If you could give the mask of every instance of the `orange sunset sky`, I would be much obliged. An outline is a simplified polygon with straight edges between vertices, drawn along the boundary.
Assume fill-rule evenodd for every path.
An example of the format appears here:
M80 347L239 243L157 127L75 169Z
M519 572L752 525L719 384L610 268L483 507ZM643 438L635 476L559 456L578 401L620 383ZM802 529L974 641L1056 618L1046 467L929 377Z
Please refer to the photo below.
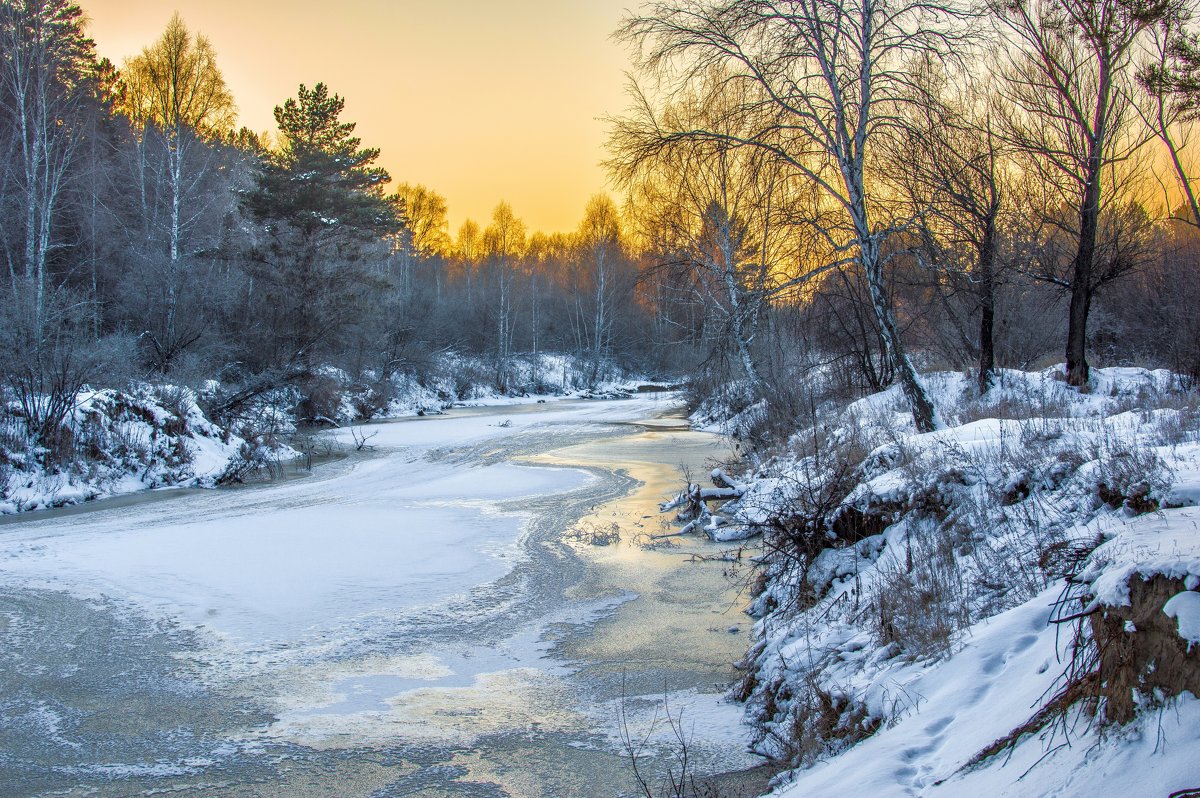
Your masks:
M601 161L607 126L599 117L624 111L628 52L609 36L636 0L296 0L285 2L252 0L78 0L90 18L89 30L99 53L119 64L159 37L176 9L191 30L208 36L217 52L219 65L238 105L241 123L257 131L274 131L273 107L295 94L298 84L323 82L347 100L343 119L355 122L364 145L378 147L394 182L423 183L448 198L451 235L467 217L484 224L498 201L506 199L531 230L566 231L575 228L591 195L608 189Z

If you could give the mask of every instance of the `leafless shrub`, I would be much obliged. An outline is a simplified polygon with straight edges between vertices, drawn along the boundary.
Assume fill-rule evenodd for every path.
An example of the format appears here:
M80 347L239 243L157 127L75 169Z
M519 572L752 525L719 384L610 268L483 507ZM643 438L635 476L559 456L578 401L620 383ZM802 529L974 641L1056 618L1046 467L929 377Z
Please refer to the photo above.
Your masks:
M249 441L242 443L236 456L231 459L223 472L216 480L216 484L221 485L240 484L246 482L252 475L265 473L271 476L277 475L279 468L277 461L272 457L270 449L260 443Z
M1136 433L1120 435L1107 430L1093 446L1092 455L1096 462L1096 493L1103 502L1114 508L1124 508L1136 515L1157 510L1167 495L1174 480L1174 473L1152 445L1138 438Z
M756 750L769 753L774 761L789 768L807 767L826 757L836 754L871 736L883 726L884 718L872 714L864 701L850 691L824 684L822 663L817 662L800 673L779 674L771 684L765 685L758 692L762 702L755 710L759 718Z
M164 425L163 430L166 434L173 435L183 434L187 428L187 421L190 416L193 403L192 392L184 387L172 385L156 385L151 391L152 396L159 406L171 413L173 417Z
M903 555L885 556L877 566L876 574L869 587L870 625L879 646L895 645L911 657L920 658L944 654L949 650L957 634L968 627L973 619L970 610L969 587L955 552L957 542L946 528L910 528Z
M698 793L694 762L690 755L691 733L685 728L682 709L673 713L666 696L655 704L654 714L643 733L635 732L629 714L627 698L623 681L621 698L618 710L618 729L622 745L640 795L644 798L690 798ZM654 746L652 740L665 725L671 735L670 760L657 778L646 771Z
M133 362L131 339L119 336L97 339L91 333L86 306L67 290L51 292L46 298L45 318L34 318L32 297L14 296L13 303L0 307L0 376L11 404L8 413L24 421L29 435L36 441L43 465L56 468L70 464L75 458L75 436L70 421L80 390L92 380L120 373L122 363Z
M657 536L644 532L639 532L633 537L631 542L640 549L647 551L654 551L665 550L679 547L679 543L670 537L664 536Z
M343 393L343 386L335 376L325 373L309 374L300 384L301 397L295 408L297 419L312 424L322 424L335 425L341 413L341 405Z
M493 379L493 374L482 362L471 359L465 359L457 363L451 373L445 375L453 382L453 391L456 399L461 400L473 399L480 388L491 383Z
M12 479L20 466L24 465L28 446L28 440L25 428L17 419L13 419L2 404L0 404L0 500L7 497ZM0 401L4 397L0 388Z
M304 470L311 472L314 465L318 460L327 460L344 455L344 450L341 444L328 434L302 434L294 438L291 445L300 454L298 459L302 464Z
M770 496L767 516L761 524L763 553L759 560L761 571L751 588L756 613L794 614L803 611L820 599L818 588L809 582L809 568L822 550L849 545L882 530L889 510L882 507L864 509L848 505L847 499L868 466L866 459L872 444L865 429L851 416L840 429L828 424L813 424L793 436L788 445L788 455L792 464L779 480L779 488ZM768 594L763 591L768 584L773 588Z
M583 544L595 546L606 546L618 543L621 539L620 526L614 521L607 526L603 526L587 521L583 521L564 532L564 539Z
M364 428L360 427L351 427L350 431L355 447L355 451L373 450L374 446L369 445L368 442L379 434L377 430L368 434Z

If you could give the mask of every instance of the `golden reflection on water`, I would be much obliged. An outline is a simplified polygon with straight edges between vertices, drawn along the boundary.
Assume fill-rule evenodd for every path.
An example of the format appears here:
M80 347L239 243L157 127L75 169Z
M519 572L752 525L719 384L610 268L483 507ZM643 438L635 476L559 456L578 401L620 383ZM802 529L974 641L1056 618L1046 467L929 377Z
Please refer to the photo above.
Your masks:
M566 686L560 678L533 668L519 668L480 675L468 687L434 687L411 689L386 699L385 709L326 714L306 712L282 716L272 734L278 738L323 750L404 743L463 746L471 745L484 735L519 732L570 732L580 730L582 723Z
M369 796L420 770L418 765L405 762L384 764L361 759L315 763L301 759L279 762L279 779L260 787L249 786L223 787L219 794L226 798L278 798L283 795L289 798L327 798L331 795L347 798L354 796ZM203 790L204 795L210 794L210 790Z
M733 678L732 663L744 656L749 625L740 583L749 566L713 560L694 561L692 556L719 557L737 546L713 543L699 536L669 538L674 547L649 551L638 545L638 536L666 534L673 530L671 515L659 512L659 503L681 491L686 475L693 481L704 481L715 464L730 459L731 452L718 436L674 428L678 420L662 419L668 431L650 430L624 438L596 441L529 458L533 462L562 465L586 465L625 470L642 483L633 493L598 508L580 523L606 528L615 523L621 531L621 542L607 546L577 545L580 554L593 564L584 582L574 588L572 598L585 599L621 591L637 592L638 598L621 606L613 615L597 624L591 634L569 641L564 652L569 659L599 668L620 671L655 664L677 669L726 672ZM728 632L736 626L740 633Z
M627 780L628 763L623 754L593 750L566 749L560 745L546 745L546 740L516 740L502 750L469 751L457 753L449 764L464 768L466 774L462 779L497 785L507 795L523 798L610 798L616 794L627 795L634 784Z
M586 706L578 680L630 678L630 697L677 691L715 692L736 677L732 664L745 654L749 624L739 580L729 578L730 564L712 559L735 546L713 543L702 537L672 538L673 547L650 551L638 545L648 535L664 535L676 527L657 505L682 489L685 473L694 481L706 481L709 470L732 455L717 436L683 430L681 420L667 419L633 427L629 436L603 439L527 458L526 462L567 466L590 466L625 471L641 483L632 493L595 508L578 523L600 527L619 526L622 540L611 546L573 545L587 566L583 580L569 590L568 598L579 602L636 594L594 624L567 632L557 643L553 658L569 662L574 676L524 666L476 675L468 686L438 685L448 668L435 656L375 658L292 670L281 698L279 720L266 735L323 751L414 744L459 748L449 765L460 770L456 783L496 784L509 795L527 797L605 794L628 780L627 763L614 737L617 704ZM375 677L430 681L387 694L378 708L339 709L348 684ZM390 774L363 772L341 785L347 795L360 793L348 784L366 786ZM428 784L413 795L430 796L460 794ZM677 684L653 683L635 674L671 674Z

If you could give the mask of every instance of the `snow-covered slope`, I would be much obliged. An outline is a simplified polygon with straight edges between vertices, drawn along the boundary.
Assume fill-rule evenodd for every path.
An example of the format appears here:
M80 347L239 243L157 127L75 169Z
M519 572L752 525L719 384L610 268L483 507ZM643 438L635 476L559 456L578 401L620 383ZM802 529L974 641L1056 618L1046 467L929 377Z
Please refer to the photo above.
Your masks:
M1200 787L1200 701L1189 692L1164 700L1147 699L1143 711L1127 726L1104 726L1080 704L1069 708L1042 728L1018 738L981 762L978 755L1025 725L1060 687L1071 653L1071 632L1050 622L1063 587L1056 584L1014 608L969 626L948 656L915 663L887 660L871 664L857 677L843 669L842 675L882 711L890 715L878 733L855 746L791 777L792 781L774 794L795 798L852 794L879 796L1167 796L1179 790ZM1100 563L1108 553L1119 558L1097 567L1110 590L1132 573L1187 573L1198 581L1200 511L1192 507L1138 517L1105 530L1111 539L1092 555ZM1192 609L1183 611L1178 626L1182 634L1197 618ZM1118 588L1105 598L1121 601Z
M84 388L76 397L72 413L63 426L64 452L47 451L37 440L30 437L16 414L0 414L0 421L7 427L0 446L0 514L75 504L92 499L160 487L185 486L210 487L223 479L236 464L258 456L260 446L211 423L198 407L194 391L173 386L138 384L122 390Z
M759 618L740 693L759 732L755 749L798 768L781 778L778 795L1163 795L1200 784L1200 685L1200 555L1200 415L1195 394L1181 389L1168 371L1098 369L1087 392L1075 392L1054 369L1039 373L1003 372L995 389L981 400L962 374L930 374L929 382L947 428L916 435L898 390L868 397L796 436L786 449L739 481L737 499L714 511L723 520L709 529L765 533L753 609Z

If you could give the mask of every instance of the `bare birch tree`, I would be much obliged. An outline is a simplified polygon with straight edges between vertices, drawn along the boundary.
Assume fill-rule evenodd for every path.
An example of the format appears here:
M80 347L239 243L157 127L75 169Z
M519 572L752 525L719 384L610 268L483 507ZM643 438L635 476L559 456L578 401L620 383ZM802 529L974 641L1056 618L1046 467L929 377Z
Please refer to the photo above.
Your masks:
M475 296L474 285L476 273L483 256L483 243L482 232L477 223L470 219L466 219L459 227L452 249L452 256L454 261L461 270L461 278L465 284L466 292L466 303L469 307L475 302Z
M497 385L503 389L507 386L507 372L512 349L512 341L515 325L514 290L518 261L524 254L526 246L526 228L507 202L501 202L493 211L491 224L484 230L483 239L489 262L495 277L495 310L496 336L495 343Z
M450 249L451 243L448 231L447 204L443 196L423 185L403 183L396 188L394 200L399 211L402 227L397 237L396 254L401 262L400 284L403 294L408 295L412 293L412 271L419 267L429 268L433 273L435 296L440 298L442 289L444 259Z
M834 264L862 268L888 360L892 362L918 429L929 432L939 426L936 410L900 339L886 285L889 237L904 227L904 221L890 217L867 178L877 141L904 124L901 109L912 100L912 83L905 61L916 55L942 57L949 43L950 25L956 15L950 5L912 0L684 0L652 3L648 13L628 19L620 33L624 39L640 45L639 68L672 88L695 82L715 68L725 71L728 83L754 86L744 111L762 125L747 135L736 136L709 129L676 130L664 127L657 132L664 141L693 140L757 148L780 160L818 190L834 212L813 226L829 242Z
M611 346L615 279L617 270L624 255L622 247L620 217L615 205L607 195L596 195L589 200L576 235L576 241L580 262L586 277L585 284L579 286L577 301L582 300L583 291L589 292L591 303L590 324L587 333L589 347L588 384L594 386L598 380L603 359Z
M2 0L0 10L0 97L15 134L18 166L14 176L18 189L22 234L20 264L9 277L22 279L32 288L35 337L40 337L45 315L49 255L55 244L53 232L60 199L81 134L81 116L87 93L86 79L94 64L93 43L83 35L83 13L77 5L63 0Z
M747 86L726 83L722 70L705 75L696 91L683 92L660 109L654 109L644 95L634 91L637 102L631 115L617 121L610 144L614 157L608 164L615 177L631 190L631 212L661 238L661 267L682 270L693 293L716 323L722 343L731 349L749 390L756 398L767 394L767 387L753 352L761 321L769 304L822 270L789 249L785 219L795 213L790 182L777 159L757 148L732 146L725 141L664 140L659 133L662 128L714 130L727 137L742 137L754 131L756 120L745 112Z
M204 197L201 188L206 174L219 154L210 144L231 132L236 113L233 99L216 64L216 55L207 37L191 34L177 12L158 41L124 64L125 111L131 119L137 139L143 219L152 219L145 181L147 140L161 144L167 192L166 226L166 302L162 340L154 342L162 365L169 364L180 343L175 340L181 261L187 254L189 232L207 211L214 197Z

